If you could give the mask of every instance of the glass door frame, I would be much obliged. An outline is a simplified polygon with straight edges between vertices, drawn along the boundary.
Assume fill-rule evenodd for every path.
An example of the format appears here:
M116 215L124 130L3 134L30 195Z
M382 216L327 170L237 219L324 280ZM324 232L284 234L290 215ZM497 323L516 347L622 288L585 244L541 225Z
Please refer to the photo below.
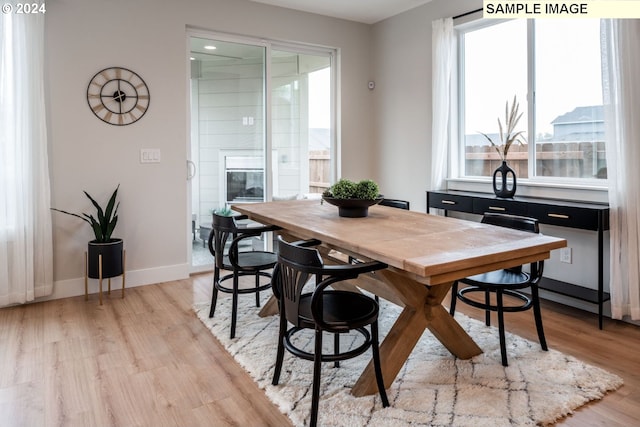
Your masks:
M329 57L331 66L330 123L331 170L330 172L331 182L335 182L341 163L340 158L339 119L339 50L334 48L287 42L217 32L187 27L185 42L187 76L186 80L187 106L186 112L187 120L186 145L187 171L187 207L186 211L188 262L190 274L209 271L213 268L213 264L205 266L192 266L192 230L191 225L192 217L191 206L192 200L191 181L192 159L191 152L192 136L191 85L191 78L190 41L192 37L208 39L218 41L251 45L264 48L264 78L263 82L264 122L264 150L265 162L264 167L265 173L265 200L271 201L273 192L273 173L272 99L272 51L277 50L300 54L309 54Z

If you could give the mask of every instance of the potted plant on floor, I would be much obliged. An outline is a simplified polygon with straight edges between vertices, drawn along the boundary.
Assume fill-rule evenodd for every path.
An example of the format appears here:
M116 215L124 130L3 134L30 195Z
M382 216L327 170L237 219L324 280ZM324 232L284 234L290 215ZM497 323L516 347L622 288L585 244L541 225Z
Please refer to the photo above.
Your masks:
M337 206L339 210L339 216L344 217L364 217L368 216L368 208L378 203L383 199L379 192L379 187L373 180L364 180L356 182L346 179L341 179L323 193L322 199L330 204Z
M87 274L89 278L109 278L118 276L123 274L123 240L120 238L113 238L112 234L117 224L119 201L116 205L117 193L119 188L119 184L108 201L107 205L104 209L98 204L94 198L85 191L84 193L92 203L96 210L96 216L87 213L77 214L54 208L52 210L79 218L88 223L91 227L94 233L95 239L88 242L88 261ZM102 255L102 274L100 274L99 263L100 255Z

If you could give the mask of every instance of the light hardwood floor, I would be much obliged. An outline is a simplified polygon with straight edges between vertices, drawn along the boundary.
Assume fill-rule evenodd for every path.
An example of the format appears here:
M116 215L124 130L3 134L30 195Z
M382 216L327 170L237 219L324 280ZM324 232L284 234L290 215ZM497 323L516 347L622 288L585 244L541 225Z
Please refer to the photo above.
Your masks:
M86 302L80 297L0 309L0 426L284 426L291 425L193 314L191 307L194 302L207 301L210 295L211 274L201 274L185 280L128 289L123 300L117 291L99 307L96 294ZM565 426L640 426L640 327L607 319L604 331L598 330L595 315L546 302L543 311L548 346L620 375L626 384L602 400L584 407L558 424ZM537 341L531 312L508 314L507 329L531 340ZM478 310L459 304L459 311L480 319L483 315Z

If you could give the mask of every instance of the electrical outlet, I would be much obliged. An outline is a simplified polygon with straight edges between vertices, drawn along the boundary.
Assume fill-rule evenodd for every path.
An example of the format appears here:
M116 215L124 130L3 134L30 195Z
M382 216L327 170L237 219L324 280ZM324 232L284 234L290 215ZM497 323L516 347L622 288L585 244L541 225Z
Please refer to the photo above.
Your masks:
M572 262L572 250L570 247L560 248L560 261L564 263L568 263L571 264Z

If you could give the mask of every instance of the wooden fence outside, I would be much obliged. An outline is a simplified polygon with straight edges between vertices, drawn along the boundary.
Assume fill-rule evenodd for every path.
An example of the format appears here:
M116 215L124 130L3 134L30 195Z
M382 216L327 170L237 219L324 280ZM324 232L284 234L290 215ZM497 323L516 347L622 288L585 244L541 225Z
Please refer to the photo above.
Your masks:
M538 176L544 176L583 178L606 178L606 165L605 144L602 140L597 142L541 143L536 145L536 157ZM498 154L492 146L470 146L466 148L466 176L492 176L494 170L500 166L501 160ZM331 158L329 151L309 151L309 193L321 193L330 187ZM508 164L515 171L517 178L528 178L528 144L518 145L511 145L508 155Z
M330 152L325 150L321 151L309 151L309 193L322 193L331 186L330 182L331 164Z
M542 143L536 144L536 158L537 176L543 176L582 178L606 178L606 160L605 145L603 141L593 142ZM490 146L468 146L466 150L465 158L466 176L491 176L494 170L500 166L501 160L494 148ZM507 158L509 166L513 169L519 178L528 178L528 164L529 156L527 144L519 145L511 145Z

